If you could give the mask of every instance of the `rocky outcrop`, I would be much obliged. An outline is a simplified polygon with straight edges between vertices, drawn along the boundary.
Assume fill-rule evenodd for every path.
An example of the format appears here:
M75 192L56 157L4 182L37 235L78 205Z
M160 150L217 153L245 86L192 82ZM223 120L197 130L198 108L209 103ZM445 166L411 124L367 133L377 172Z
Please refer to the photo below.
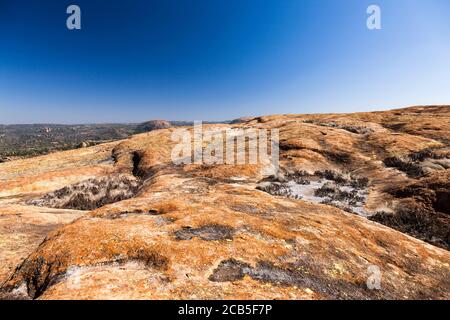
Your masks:
M167 121L163 120L150 120L152 121L145 122L141 124L136 127L135 132L136 134L141 133L149 132L155 130L164 129L172 127L171 123Z
M238 124L209 125L205 128L278 128L280 140L280 170L274 174L263 163L234 165L173 164L170 155L176 143L171 140L173 127L134 136L126 140L36 158L0 164L0 236L2 241L0 278L2 298L51 299L355 299L449 299L450 277L448 242L448 196L449 170L446 164L449 158L450 122L450 107L419 107L376 113L317 115L276 115L248 119ZM413 174L403 166L386 165L386 159L394 157L421 168ZM380 282L376 288L368 286L375 275ZM409 207L415 210L412 216L405 213ZM75 208L72 203L90 204Z

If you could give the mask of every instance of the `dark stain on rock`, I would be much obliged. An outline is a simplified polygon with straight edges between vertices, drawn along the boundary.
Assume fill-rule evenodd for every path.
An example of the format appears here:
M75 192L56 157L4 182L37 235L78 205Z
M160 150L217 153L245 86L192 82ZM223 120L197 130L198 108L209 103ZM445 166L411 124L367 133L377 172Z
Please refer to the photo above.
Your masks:
M61 270L61 263L59 260L54 262L47 261L45 258L41 256L34 260L27 260L19 267L22 271L24 275L26 282L28 294L32 299L36 299L51 285L57 281L58 277L60 277L63 273Z
M245 275L249 275L252 279L280 285L297 285L301 276L299 273L292 269L285 269L275 266L272 262L263 261L259 262L256 267L253 267L249 264L232 258L227 260L222 261L209 278L210 281L219 282L235 281L243 279Z
M141 165L143 157L142 153L138 151L134 151L131 156L132 157L133 167L132 172L133 176L141 178L145 176L145 171L142 170Z
M166 257L162 255L157 252L149 250L140 249L136 251L129 254L128 259L131 260L135 260L143 262L147 267L156 268L154 269L161 270L167 270L169 265L169 259Z
M352 159L350 155L346 153L340 152L333 152L325 150L316 150L329 160L335 163L340 164L350 164L352 161Z
M234 259L229 259L221 262L209 277L209 281L220 282L237 281L243 279L246 275L255 280L280 286L295 286L303 288L310 288L327 299L347 299L351 298L358 299L388 299L393 297L390 291L378 291L368 290L364 283L351 283L343 280L339 280L330 279L313 268L306 266L298 266L291 264L284 266L278 266L271 262L267 261L261 261L257 263L255 267L245 262Z
M228 206L231 210L251 215L264 216L270 215L272 213L267 210L262 209L257 207L257 206L246 204L233 204L235 205L230 205Z
M106 217L109 219L115 219L124 218L130 215L141 215L156 216L160 216L166 214L167 212L163 210L157 209L141 210L143 209L138 209L134 210L131 210L120 212L110 214ZM173 218L171 222L175 221L174 220Z
M215 282L222 282L235 281L243 279L246 273L251 270L251 266L248 264L235 259L229 259L221 262L217 268L212 272L214 273L209 276L209 280Z
M229 240L233 239L233 234L234 236L235 230L227 226L217 225L209 225L198 228L185 227L175 232L175 236L177 240L190 240L195 237L197 237L203 240L209 241L222 240Z
M0 287L0 300L9 300L13 299L18 300L33 300L38 298L51 286L61 281L67 273L67 267L64 262L64 258L60 257L51 261L39 255L36 259L27 259L21 265L17 267L14 273L9 280ZM102 266L114 263L125 263L131 261L138 261L144 263L146 267L162 271L166 271L169 267L170 261L171 260L155 251L142 248L136 250L131 250L127 254L125 258L115 259L108 261L85 265L85 267L92 266ZM13 292L18 286L8 284L8 282L19 276L22 280L23 279L27 289L27 295L20 293Z
M256 280L267 282L280 285L296 285L301 278L301 274L291 269L285 269L275 266L270 262L262 261L257 264L256 268L250 269L249 268L248 275Z

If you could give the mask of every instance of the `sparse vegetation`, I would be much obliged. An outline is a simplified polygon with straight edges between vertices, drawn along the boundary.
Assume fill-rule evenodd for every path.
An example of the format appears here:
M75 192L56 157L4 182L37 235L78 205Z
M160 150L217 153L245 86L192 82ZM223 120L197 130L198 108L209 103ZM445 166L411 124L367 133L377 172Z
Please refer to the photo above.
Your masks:
M313 121L308 123L313 123L320 126L335 128L340 129L356 134L360 134L364 135L365 134L369 134L373 132L373 130L369 128L355 125L340 123L332 122L328 123L316 122Z
M398 157L395 156L387 158L383 161L386 166L386 167L395 168L405 173L410 177L415 178L422 177L425 173L421 167L420 165L410 159L405 159Z
M286 183L274 182L273 183L263 184L261 184L256 187L257 189L268 193L272 195L278 196L282 196L288 198L295 199L299 199L303 198L299 195L296 195Z
M267 178L261 181L257 189L276 196L281 196L292 199L307 199L311 201L334 206L348 212L355 213L355 210L362 212L362 208L366 200L365 193L369 184L369 179L366 177L356 177L349 174L345 174L330 170L318 171L311 174L305 171L300 171L288 172L280 175ZM298 186L305 186L299 189ZM312 195L308 194L312 191Z
M137 193L139 186L139 182L135 177L124 175L114 175L109 177L98 179L91 179L61 189L46 195L43 198L29 201L28 203L32 205L43 206L58 208L82 210L93 210L107 204L116 202L131 198Z
M379 212L371 216L370 220L377 222L432 244L446 249L450 251L450 225L444 214L433 212L419 207L406 206L400 207L393 213Z
M405 173L412 178L419 178L425 176L426 172L423 166L423 162L429 159L438 160L446 159L446 155L438 154L432 149L425 149L420 151L411 153L405 156L393 156L387 158L383 161L386 167L395 168Z
M338 184L344 184L347 182L347 178L346 180L343 175L335 171L330 170L327 170L323 171L316 171L315 174L317 176L324 179L336 182Z

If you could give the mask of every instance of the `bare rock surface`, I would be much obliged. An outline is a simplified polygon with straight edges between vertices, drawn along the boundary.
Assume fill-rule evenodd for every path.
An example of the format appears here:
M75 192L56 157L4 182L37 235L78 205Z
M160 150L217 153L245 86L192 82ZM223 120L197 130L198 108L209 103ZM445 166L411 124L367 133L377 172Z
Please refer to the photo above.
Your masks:
M280 172L270 177L263 165L175 165L171 160L171 152L175 144L171 139L173 127L134 136L126 140L0 164L0 297L7 299L444 299L450 299L449 198L450 106L430 106L371 113L308 115L277 115L242 119L237 123L204 126L212 128L277 128L280 132ZM367 281L374 266L380 269L381 289L368 290Z

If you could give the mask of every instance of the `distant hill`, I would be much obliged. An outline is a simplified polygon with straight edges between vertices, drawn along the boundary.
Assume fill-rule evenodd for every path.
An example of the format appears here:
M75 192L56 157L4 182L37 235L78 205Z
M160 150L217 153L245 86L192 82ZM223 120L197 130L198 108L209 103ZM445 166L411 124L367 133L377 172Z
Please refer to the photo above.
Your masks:
M135 130L135 133L142 133L160 129L164 129L172 127L172 125L170 122L163 120L150 120L152 121L145 122L137 126Z

